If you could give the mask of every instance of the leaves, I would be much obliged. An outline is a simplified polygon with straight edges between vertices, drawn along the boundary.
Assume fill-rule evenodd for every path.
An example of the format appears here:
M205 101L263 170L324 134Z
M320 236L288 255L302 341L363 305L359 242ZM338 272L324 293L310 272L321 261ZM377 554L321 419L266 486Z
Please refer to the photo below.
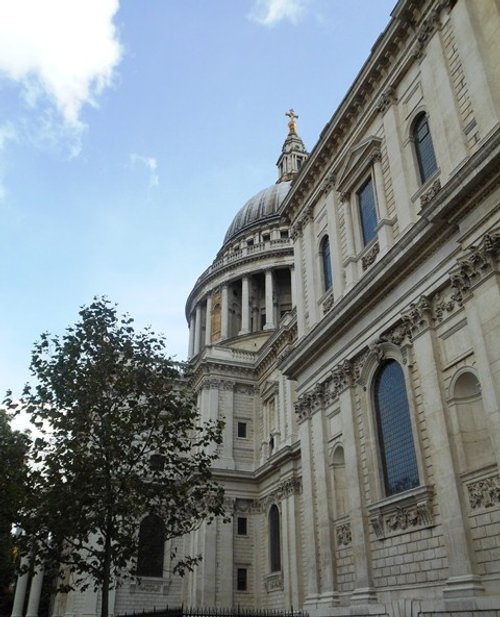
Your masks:
M222 515L222 490L212 478L210 468L215 455L214 445L221 443L222 425L216 421L200 427L193 394L186 388L185 367L167 357L165 339L148 329L136 333L131 316L118 314L116 306L103 298L96 298L90 306L81 308L80 320L60 337L44 333L34 347L30 369L37 382L25 387L21 400L15 403L9 393L5 403L12 411L27 411L40 432L32 447L33 466L29 476L30 494L36 497L24 506L20 520L26 532L24 550L36 545L38 559L63 565L64 586L85 585L90 577L95 587L111 588L121 582L136 560L139 522L146 514L153 513L165 520L167 539L194 530L201 522ZM198 557L180 556L176 570L181 571L194 567ZM161 457L163 465L151 465L154 456ZM68 582L68 570L73 575Z

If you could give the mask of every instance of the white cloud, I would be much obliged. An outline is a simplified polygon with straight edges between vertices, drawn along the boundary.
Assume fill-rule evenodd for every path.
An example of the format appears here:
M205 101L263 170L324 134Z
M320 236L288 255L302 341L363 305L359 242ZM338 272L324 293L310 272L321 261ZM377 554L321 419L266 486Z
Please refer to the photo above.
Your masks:
M4 175L5 173L4 168L3 155L3 151L8 141L13 141L17 140L17 133L14 127L11 123L5 123L4 125L0 125L0 203L3 202L6 196L6 189L4 185Z
M122 51L113 22L113 18L118 9L120 0L0 0L0 72L20 85L27 105L38 109L48 99L57 110L67 128L78 134L84 127L80 117L83 105L97 106L97 98L105 88L112 84L114 69L121 59Z
M131 166L140 165L144 165L149 171L149 186L152 187L158 186L159 184L158 166L157 161L154 157L147 156L143 156L133 153L129 157Z
M249 15L249 18L262 25L269 26L275 26L279 21L287 20L294 24L298 23L305 13L306 7L308 0L255 0L254 6Z

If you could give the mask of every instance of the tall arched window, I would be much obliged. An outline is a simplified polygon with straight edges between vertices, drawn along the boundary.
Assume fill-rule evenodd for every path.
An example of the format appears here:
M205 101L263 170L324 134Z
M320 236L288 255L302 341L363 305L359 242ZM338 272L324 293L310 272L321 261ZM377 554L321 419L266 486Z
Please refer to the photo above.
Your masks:
M366 245L377 235L377 216L373 184L371 177L361 186L357 193L359 212L363 240L363 244Z
M270 568L270 572L276 572L281 570L281 552L280 529L280 516L278 508L274 503L270 509L268 518L269 520L269 546Z
M326 234L322 239L320 245L320 251L322 267L324 290L325 291L329 290L332 286L333 282L331 262L331 256L329 238Z
M160 517L153 515L148 515L141 522L139 533L139 545L137 565L137 576L162 577L163 573L165 533L164 523Z
M382 365L376 376L374 388L374 397L377 421L379 445L384 477L385 491L387 496L413 488L419 484L418 471L411 424L410 415L403 372L399 364L394 360L389 360Z
M437 164L432 139L426 114L422 113L416 117L413 127L412 134L419 170L421 183L425 183L430 176L437 170Z

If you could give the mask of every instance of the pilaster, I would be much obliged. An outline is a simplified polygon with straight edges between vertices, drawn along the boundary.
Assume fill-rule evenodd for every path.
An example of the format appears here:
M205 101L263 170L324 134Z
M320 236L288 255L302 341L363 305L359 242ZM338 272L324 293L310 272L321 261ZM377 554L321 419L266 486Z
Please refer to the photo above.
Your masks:
M264 325L264 330L275 329L274 318L274 307L273 303L274 287L273 271L269 269L265 271L265 299L266 321Z
M448 556L448 569L449 575L444 592L444 596L455 597L480 594L484 591L476 571L476 565L470 537L470 531L465 522L467 518L461 490L453 459L446 419L446 402L439 376L441 371L438 345L432 322L431 307L427 298L423 296L418 302L411 306L410 311L403 317L412 329L414 356L421 382L422 403L425 410L425 420L431 451L433 466L436 471L434 478L444 540Z

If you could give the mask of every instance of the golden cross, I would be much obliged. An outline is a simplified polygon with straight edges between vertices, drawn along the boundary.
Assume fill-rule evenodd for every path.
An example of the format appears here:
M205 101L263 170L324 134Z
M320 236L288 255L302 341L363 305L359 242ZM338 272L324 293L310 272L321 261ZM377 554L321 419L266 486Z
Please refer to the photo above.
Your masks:
M295 133L296 131L296 124L295 120L299 117L292 108L284 115L289 116L290 120L288 124L290 133Z

